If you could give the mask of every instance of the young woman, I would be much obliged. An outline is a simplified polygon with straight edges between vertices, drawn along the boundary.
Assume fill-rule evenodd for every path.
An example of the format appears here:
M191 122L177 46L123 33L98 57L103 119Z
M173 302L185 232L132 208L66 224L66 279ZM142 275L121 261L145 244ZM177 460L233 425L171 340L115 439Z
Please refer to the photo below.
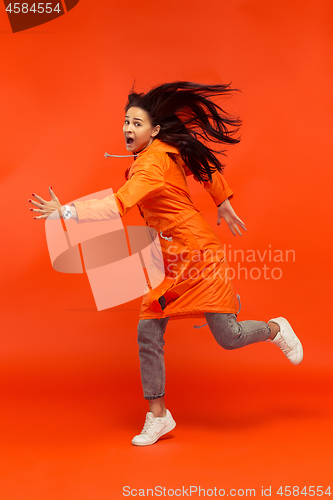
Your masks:
M165 405L164 334L169 318L205 317L212 334L220 346L226 349L235 349L254 343L268 340L279 347L293 364L299 364L303 357L302 346L287 320L281 317L267 321L237 321L237 307L231 282L228 277L228 267L220 241L194 205L187 185L186 176L192 174L211 196L217 207L217 225L224 218L232 233L241 235L241 229L246 230L245 224L235 213L229 201L233 194L221 174L223 167L214 153L221 152L213 149L211 143L232 144L240 142L234 136L241 122L230 116L211 98L228 94L232 89L227 85L202 85L189 82L173 82L153 88L146 94L130 93L125 109L125 120L123 128L127 151L134 154L134 161L126 172L127 182L110 198L72 203L63 207L50 187L51 200L47 201L35 194L36 201L29 200L36 208L30 210L40 214L36 219L45 219L57 209L60 217L73 218L79 223L102 220L124 215L136 204L147 225L159 233L165 273L163 281L143 297L138 328L139 359L144 397L150 404L142 432L133 438L132 443L140 446L151 445L176 426L175 422Z

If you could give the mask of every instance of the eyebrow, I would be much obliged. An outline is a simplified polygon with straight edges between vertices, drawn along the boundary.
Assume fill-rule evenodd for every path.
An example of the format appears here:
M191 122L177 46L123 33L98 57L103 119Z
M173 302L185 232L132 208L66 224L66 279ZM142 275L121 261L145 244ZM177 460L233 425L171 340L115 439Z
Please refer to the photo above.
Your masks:
M143 122L144 121L140 118L136 117L134 117L135 120L139 120ZM125 115L125 118L129 118L129 116L127 115Z

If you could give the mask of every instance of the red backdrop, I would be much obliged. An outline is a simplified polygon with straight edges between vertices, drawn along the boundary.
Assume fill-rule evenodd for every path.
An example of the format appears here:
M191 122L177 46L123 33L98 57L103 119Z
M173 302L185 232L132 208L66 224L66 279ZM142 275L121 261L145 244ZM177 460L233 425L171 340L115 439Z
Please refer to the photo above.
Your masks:
M1 187L3 204L1 258L2 279L0 373L2 465L0 475L0 500L43 500L47 499L102 500L123 498L123 488L185 487L255 489L258 497L262 488L272 487L272 498L279 498L278 486L329 486L332 475L332 333L325 315L331 308L331 263L332 103L332 2L328 0L232 0L154 2L150 0L118 2L81 0L70 12L44 25L13 34L4 7L0 6L1 88ZM264 319L284 315L292 322L304 345L304 361L298 368L291 365L276 348L265 343L233 352L222 351L215 343L207 327L194 330L196 320L171 321L166 332L167 404L178 423L174 432L154 446L141 449L131 446L130 439L141 430L147 408L141 392L136 336L140 299L97 313L87 276L59 274L52 269L47 249L43 221L33 220L27 201L33 192L47 198L50 184L62 203L107 188L118 189L123 183L128 160L103 159L104 152L126 154L122 134L123 108L134 79L139 90L146 91L153 85L179 79L211 83L230 82L240 90L225 106L243 119L241 144L229 149L225 177L235 192L233 207L249 228L245 236L234 238L224 225L216 226L216 208L209 197L196 182L189 182L195 202L231 253L231 266L246 268L235 281L235 291L241 295L242 309L238 319ZM135 208L123 220L125 225L143 224ZM269 250L284 257L289 249L295 257L283 263L269 259ZM255 262L242 262L242 253L255 252ZM263 266L282 269L273 276L263 272Z

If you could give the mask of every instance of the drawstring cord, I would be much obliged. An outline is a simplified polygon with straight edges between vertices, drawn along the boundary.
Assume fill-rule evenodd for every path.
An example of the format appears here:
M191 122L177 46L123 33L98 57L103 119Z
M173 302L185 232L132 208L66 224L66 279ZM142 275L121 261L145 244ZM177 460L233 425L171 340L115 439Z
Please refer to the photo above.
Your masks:
M193 325L195 326L193 327L198 329L203 327L209 324L207 323L203 325Z
M239 303L239 308L237 312L237 316L238 315L241 309L241 305L240 296L241 295L237 294L237 299ZM207 323L203 325L193 325L195 326L193 327L198 329L203 327L209 324Z
M120 158L129 157L138 156L137 154L125 155L111 155L106 152L105 152L104 156L105 158L109 157Z
M239 303L239 308L237 312L237 316L238 315L241 309L241 305L240 296L241 295L237 294L237 299Z
M164 239L168 241L172 241L172 236L170 237L163 236L162 231L160 231L160 236Z

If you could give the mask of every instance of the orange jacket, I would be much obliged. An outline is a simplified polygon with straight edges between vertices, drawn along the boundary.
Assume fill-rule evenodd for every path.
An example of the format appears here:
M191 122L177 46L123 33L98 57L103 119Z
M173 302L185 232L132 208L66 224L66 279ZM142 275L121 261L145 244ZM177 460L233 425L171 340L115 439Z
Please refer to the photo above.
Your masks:
M201 212L194 206L185 177L191 173L184 163L177 149L160 141L156 138L151 145L137 155L139 156L126 171L127 182L111 197L74 203L78 216L78 223L113 218L119 210L121 217L137 204L147 225L159 232L165 270L165 278L161 284L144 296L140 315L141 319L168 317L203 317L205 312L213 312L236 313L237 309L231 283L228 277L228 267L221 244L217 237L203 217ZM203 182L203 186L210 194L217 206L233 194L220 172L215 172L212 176L212 181Z

